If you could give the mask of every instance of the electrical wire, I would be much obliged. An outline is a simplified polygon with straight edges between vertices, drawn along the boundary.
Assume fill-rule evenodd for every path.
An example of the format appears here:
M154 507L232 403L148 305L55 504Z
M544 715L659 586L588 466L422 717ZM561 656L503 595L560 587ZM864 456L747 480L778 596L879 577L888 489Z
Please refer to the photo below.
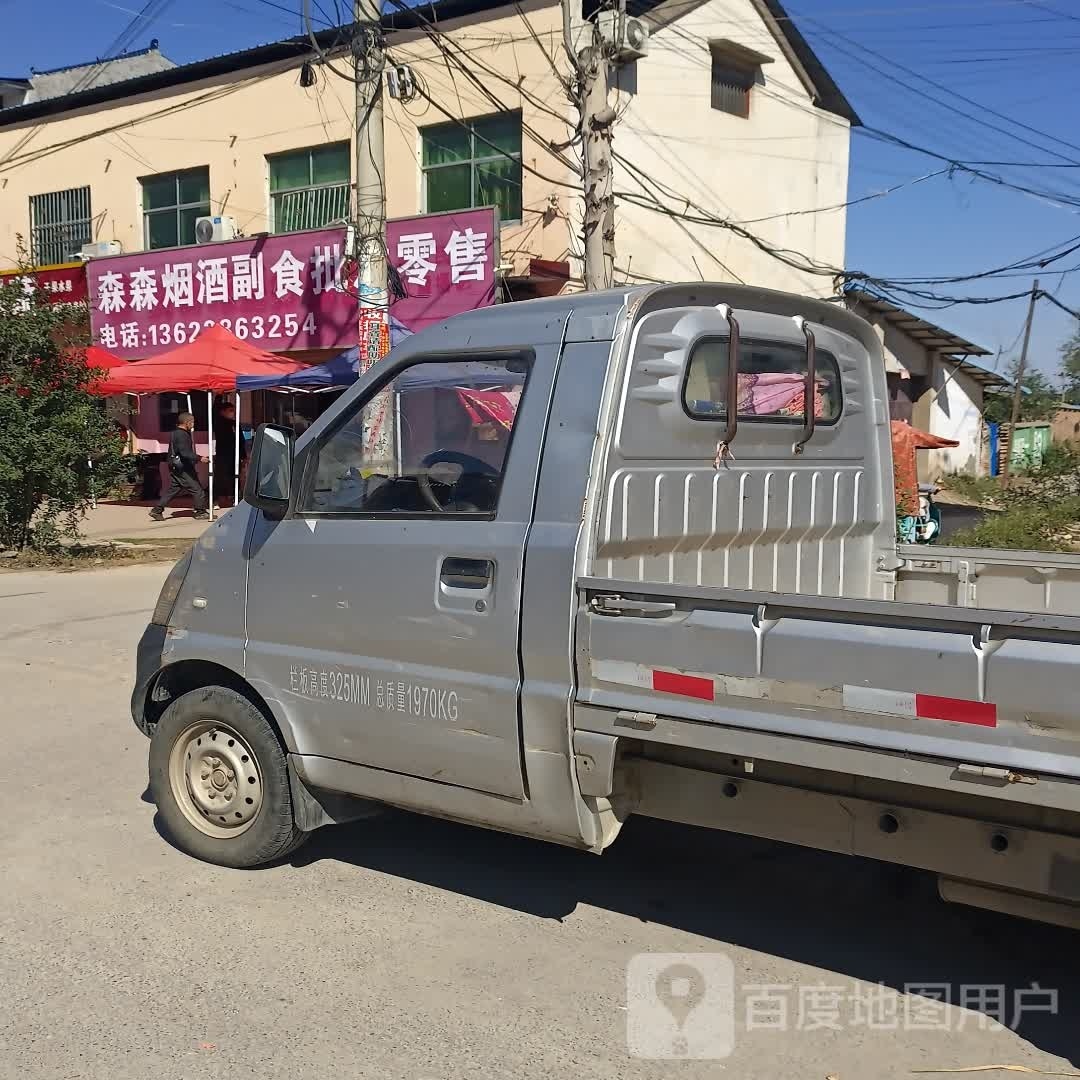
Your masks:
M816 19L804 17L806 22L819 28L818 33L828 39L838 39L900 71L923 81L984 113L995 117L1046 140L1080 153L1080 146L1060 138L999 112L983 103L970 98L920 73L877 51L855 41L841 32L826 28ZM944 102L919 88L897 78L895 74L863 59L859 55L828 41L831 46L878 74L891 79L915 93L966 118L1043 152L1053 154L1075 165L1080 162L1038 144L987 120L977 114L973 114Z
M0 173L9 171L27 164L41 160L55 153L122 130L224 98L247 88L286 69L282 68L264 72L239 82L216 88L196 97L170 105L151 113L109 125L19 156L0 163Z
M899 190L916 185L937 177L948 174L949 168L943 168L894 185L885 189L839 203L831 205L800 210L786 211L751 219L740 219L737 224L748 225L790 217L795 217L846 209L870 201L882 198Z
M878 128L865 126L856 129L861 137L889 143L899 147L918 152L951 165L954 171L960 171L987 182L1057 204L1076 207L1080 207L1080 197L1050 190L1033 188L1029 185L1013 182L997 174L989 173L981 168L925 147Z
M288 14L294 19L302 12L295 7L288 7L273 0L252 0L266 7ZM324 25L328 28L335 24L327 20Z
M978 162L973 158L970 162L961 155L948 155L926 150L920 146L919 150L985 181L1016 190L1053 203L1072 205L1080 205L1080 196L1073 195L1053 189L1037 189L1023 183L1016 182L1004 177L980 172L977 167ZM756 87L755 91L778 99L815 115L821 115L821 110L798 101L787 99L784 94L775 92L778 86L790 91L797 92L797 88L785 86L774 79L769 79L765 86ZM702 67L707 66L705 59L708 53L708 43L704 38L696 36L683 28L668 23L665 28L670 30L681 40L694 47L701 55ZM861 127L854 130L864 136L876 131L894 139L898 145L904 145L910 149L915 149L915 145L897 136L890 136L879 129ZM894 77L888 72L860 59L862 64L873 68L876 73L893 81ZM958 111L965 116L969 114L931 96L929 100L953 111ZM647 0L630 0L631 5L636 4L644 10ZM1080 163L1065 159L1068 163L1057 167L1071 168ZM1005 131L1008 137L1027 141L1011 132ZM1046 153L1057 153L1047 148L1031 144ZM1040 163L1040 167L1054 168L1054 163ZM1018 167L1028 166L1028 162L1017 162ZM913 88L899 80L904 86L919 92L917 88ZM1052 140L1056 137L1040 133ZM1014 163L1004 161L1001 165L1009 165Z
M1064 304L1051 294L1041 289L1038 296L1049 301L1054 305L1077 320L1080 320L1080 312L1069 307Z
M74 95L89 89L104 70L109 61L121 53L131 44L136 34L148 28L154 20L161 16L175 0L147 0L142 9L130 19L123 31L111 42L101 59L79 78L68 94ZM45 121L41 121L28 129L23 135L0 160L0 168L16 157L23 148L29 144L43 128Z
M450 121L472 134L474 138L503 157L520 165L523 170L550 184L571 190L578 191L577 185L548 176L514 155L509 153L495 143L483 136L466 120L456 116L450 111L445 108L433 97L422 90L417 83L417 90L421 97L431 106Z
M489 76L509 85L537 108L560 120L571 129L574 125L545 102L524 88L520 83L509 80L507 76L481 61L473 54L466 53L453 42L452 36L445 33L417 7L410 7L401 0L390 0L390 3L413 22L419 21L419 28L433 43L498 111L508 112L515 111L499 98L468 65L467 60ZM523 120L521 129L539 146L569 168L577 168L551 146L543 136Z

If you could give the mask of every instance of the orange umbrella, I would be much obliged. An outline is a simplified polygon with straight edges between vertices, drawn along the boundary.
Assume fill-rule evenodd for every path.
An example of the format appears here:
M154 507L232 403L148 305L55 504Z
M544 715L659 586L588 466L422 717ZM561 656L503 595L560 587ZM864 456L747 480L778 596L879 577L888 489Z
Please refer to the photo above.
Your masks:
M930 434L914 428L905 421L891 420L891 430L897 513L904 515L917 515L919 504L916 451L920 449L931 449L957 447L960 442Z

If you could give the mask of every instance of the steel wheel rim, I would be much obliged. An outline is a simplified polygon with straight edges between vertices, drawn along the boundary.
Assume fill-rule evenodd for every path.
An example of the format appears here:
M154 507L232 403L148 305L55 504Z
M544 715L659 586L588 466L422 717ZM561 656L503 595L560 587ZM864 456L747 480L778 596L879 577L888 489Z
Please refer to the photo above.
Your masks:
M213 838L226 839L241 835L255 823L263 803L263 779L257 758L244 738L232 728L216 721L207 720L193 723L183 730L174 742L169 760L169 779L172 795L187 820L202 833Z

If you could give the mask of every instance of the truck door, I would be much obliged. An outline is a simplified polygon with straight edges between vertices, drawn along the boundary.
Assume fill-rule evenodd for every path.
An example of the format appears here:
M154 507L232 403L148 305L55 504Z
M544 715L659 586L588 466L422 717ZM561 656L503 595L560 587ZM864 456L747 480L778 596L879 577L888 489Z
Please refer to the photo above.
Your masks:
M519 727L519 632L523 563L548 395L531 385L532 355L512 354L473 359L430 357L398 369L388 383L361 392L304 447L291 515L277 522L260 519L255 528L249 562L247 675L254 685L277 698L295 728L298 753L333 758L507 796L523 797Z

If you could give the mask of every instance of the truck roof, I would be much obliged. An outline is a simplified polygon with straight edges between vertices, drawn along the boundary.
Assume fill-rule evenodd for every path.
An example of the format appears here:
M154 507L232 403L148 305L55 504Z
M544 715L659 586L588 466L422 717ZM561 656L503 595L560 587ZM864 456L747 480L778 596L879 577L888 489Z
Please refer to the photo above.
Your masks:
M542 343L561 340L565 331L566 342L613 340L627 311L637 318L646 311L681 306L730 304L736 310L760 311L785 316L801 316L857 339L873 354L881 347L872 328L865 320L842 307L828 301L751 286L714 282L696 282L634 286L591 292L580 292L487 307L461 314L422 332L422 349L456 349L486 340L496 345L509 341Z

